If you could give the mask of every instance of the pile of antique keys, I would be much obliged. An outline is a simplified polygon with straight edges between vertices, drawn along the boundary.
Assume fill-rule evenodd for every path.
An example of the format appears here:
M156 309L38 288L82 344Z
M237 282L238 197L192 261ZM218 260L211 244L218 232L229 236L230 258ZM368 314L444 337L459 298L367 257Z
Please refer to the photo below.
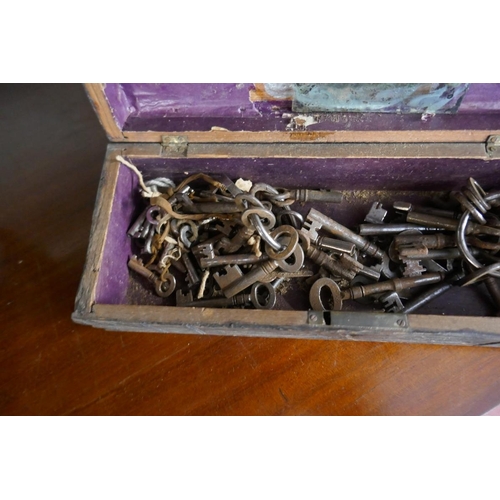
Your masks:
M353 231L312 207L304 216L290 205L312 202L317 206L326 203L341 203L343 196L339 191L276 188L267 184L239 180L235 183L224 175L197 174L189 177L176 186L170 179L159 178L147 183L149 204L129 229L128 235L135 240L137 252L128 262L129 268L150 280L160 298L175 294L177 306L218 308L245 307L268 309L275 307L277 295L291 280L300 280L312 310L341 310L345 301L364 301L385 312L412 312L455 286L465 286L484 280L492 296L496 309L500 308L500 292L496 280L500 275L500 260L495 256L500 249L500 220L495 212L500 193L486 193L473 178L461 191L451 193L446 202L439 200L440 206L415 206L406 202L393 201L390 221L386 220L388 212L380 202L373 203L363 222Z

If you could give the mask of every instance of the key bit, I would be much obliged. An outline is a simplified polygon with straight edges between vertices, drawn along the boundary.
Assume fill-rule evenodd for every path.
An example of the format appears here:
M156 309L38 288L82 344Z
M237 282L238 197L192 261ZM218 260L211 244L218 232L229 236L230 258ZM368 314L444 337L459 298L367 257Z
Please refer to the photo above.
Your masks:
M199 265L203 268L201 264L201 259L210 259L215 258L215 254L214 247L213 243L207 243L205 242L192 247L191 250L192 253Z
M321 222L313 220L306 219L303 224L302 228L300 229L300 233L309 238L312 243L315 244L317 240L318 240L320 236L318 231L321 230L322 226Z
M218 220L216 225L215 226L218 231L228 237L229 237L234 230L236 225L235 221L232 221L224 219L225 220Z
M365 222L369 223L378 224L382 224L387 214L387 210L383 209L382 203L378 202L374 202L371 207L364 220Z
M426 268L422 266L420 260L408 260L402 259L402 263L404 267L403 274L404 277L411 277L420 276L426 272Z
M372 243L371 243L363 237L355 233L332 219L329 218L320 212L311 208L306 219L320 223L324 229L330 231L333 235L352 243L363 252L380 260L383 260L385 254L382 250Z
M378 299L383 305L385 312L392 313L398 313L405 309L400 297L397 292L389 292Z
M214 274L214 278L226 297L231 297L228 295L226 295L225 290L231 285L238 280L244 276L241 270L238 265L226 265L222 270ZM239 292L236 292L234 295Z

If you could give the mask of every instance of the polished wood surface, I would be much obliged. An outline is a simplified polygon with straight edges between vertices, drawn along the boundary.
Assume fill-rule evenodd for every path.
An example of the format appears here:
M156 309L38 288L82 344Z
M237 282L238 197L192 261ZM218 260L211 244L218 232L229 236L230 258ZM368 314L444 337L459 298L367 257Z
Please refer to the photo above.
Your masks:
M75 324L70 319L88 245L91 219L107 141L81 85L19 85L0 87L1 174L0 189L0 414L111 414L214 415L449 415L482 414L500 403L500 348L423 346L342 341L292 340L109 332Z

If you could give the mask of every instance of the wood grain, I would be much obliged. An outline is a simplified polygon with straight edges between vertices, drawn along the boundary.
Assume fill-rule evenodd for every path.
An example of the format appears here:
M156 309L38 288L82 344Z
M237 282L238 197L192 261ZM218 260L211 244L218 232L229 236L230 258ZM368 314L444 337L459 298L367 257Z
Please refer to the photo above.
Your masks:
M98 117L99 121L107 135L109 140L114 141L123 141L123 134L115 120L109 104L104 93L104 84L100 83L86 83L84 85L89 99Z
M2 166L0 228L0 306L0 414L59 414L262 415L454 415L481 414L500 403L500 350L492 348L428 346L339 341L274 339L189 335L174 335L110 332L72 323L70 319L86 253L95 201L107 140L80 85L30 85L26 86L0 86Z
M263 132L229 131L212 130L208 131L169 132L159 131L124 131L122 140L126 142L161 142L163 137L183 135L189 143L222 143L229 142L241 143L245 142L256 143L298 143L303 142L326 143L394 143L398 142L409 143L431 143L436 142L440 143L461 142L469 143L473 142L485 143L490 135L500 135L500 130L450 130L428 131L404 131L394 130L372 131L355 131L347 130L329 131Z

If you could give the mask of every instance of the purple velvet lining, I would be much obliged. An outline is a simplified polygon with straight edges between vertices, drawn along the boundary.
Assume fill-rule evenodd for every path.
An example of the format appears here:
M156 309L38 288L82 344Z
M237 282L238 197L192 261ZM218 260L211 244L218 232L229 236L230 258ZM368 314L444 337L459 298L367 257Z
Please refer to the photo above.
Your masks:
M121 84L113 83L107 83L105 87L104 91L114 118L119 128L123 130L125 122L130 115L134 113L135 109L131 104L129 98L126 94Z
M249 92L253 84L233 84L106 84L105 92L118 126L127 131L168 131L172 132L209 131L214 125L234 131L284 131L290 119L282 116L291 112L291 101L262 102L250 103ZM382 113L331 113L320 115L320 123L309 126L308 130L465 130L494 130L500 128L500 84L471 84L457 114L435 116L423 122L418 114L403 115Z
M476 84L471 84L461 103L458 113L471 113L475 112L480 113L487 113L500 112L500 84L498 83L485 84L475 83Z
M499 189L500 160L440 159L301 159L293 158L257 159L226 158L210 159L166 159L154 158L142 159L132 159L147 179L159 176L171 177L177 182L190 174L199 172L216 173L227 173L234 181L239 177L249 178L255 182L265 182L278 186L381 191L372 195L389 203L399 197L403 200L419 202L419 191L447 191L461 188L471 175L487 190ZM102 304L126 304L129 281L127 262L133 251L127 231L144 206L138 194L136 177L127 167L121 166L119 173L97 286L96 302ZM371 201L368 194L353 200L347 200L340 205L326 204L319 210L347 225L360 223L360 214L365 213ZM400 193L400 191L416 191L412 193ZM297 207L300 211L308 209ZM396 191L387 193L382 191Z
M138 193L138 184L136 175L122 165L119 171L108 230L106 236L103 258L99 274L96 291L96 303L105 304L121 304L125 303L129 275L127 263L129 258L132 254L132 240L128 237L127 232L140 207L140 197Z
M168 159L168 173L165 159L149 158L141 160L140 166L145 169L145 177L149 178L164 175L172 175L175 181L187 177L183 172L225 173L235 180L239 177L248 178L255 182L266 182L272 185L293 188L298 186L305 188L325 188L345 190L390 190L443 191L460 189L471 175L487 190L499 187L500 161L488 161L469 159L359 158L327 158L323 159L299 158L254 158Z
M253 107L249 99L249 92L253 85L248 83L242 84L226 83L202 84L122 84L122 89L135 109L135 116L139 118L198 117L237 117L258 116L258 112Z

